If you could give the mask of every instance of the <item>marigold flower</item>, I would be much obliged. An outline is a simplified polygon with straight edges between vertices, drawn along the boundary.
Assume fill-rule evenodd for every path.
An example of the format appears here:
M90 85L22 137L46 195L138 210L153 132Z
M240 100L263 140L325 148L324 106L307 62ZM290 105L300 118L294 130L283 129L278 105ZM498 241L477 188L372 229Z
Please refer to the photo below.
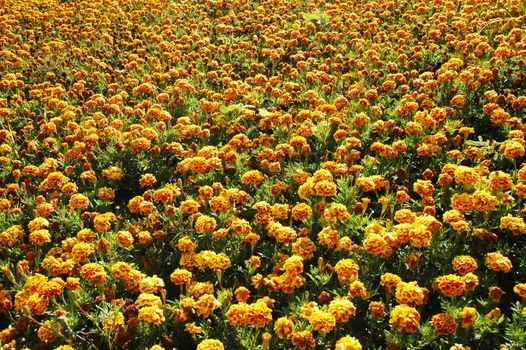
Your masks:
M461 322L461 327L464 328L468 328L475 324L475 323L477 316L477 312L475 308L471 307L465 307L460 311L459 315Z
M61 324L55 320L47 320L43 322L43 323L39 328L37 332L37 335L40 340L45 343L50 343L54 342L57 338L57 334L60 332L61 328Z
M427 297L428 290L419 286L417 282L408 282L408 283L401 281L396 286L396 292L395 294L397 302L401 304L406 304L409 306L416 306L424 304Z
M250 170L243 174L241 178L241 182L244 184L250 184L257 185L262 182L265 178L264 174L257 170Z
M358 339L355 338L350 336L346 336L341 338L336 342L335 346L335 350L361 350L362 346Z
M435 279L433 286L436 289L446 296L459 296L463 294L465 290L466 285L464 279L460 276L450 274L450 275L441 276Z
M514 292L518 295L523 298L526 298L526 283L517 283L514 288Z
M280 317L275 321L274 326L274 330L280 339L289 338L292 336L294 328L293 327L293 323L289 318L285 317Z
M197 345L197 346L196 350L224 350L224 347L222 342L218 340L214 339L207 339L202 341Z
M331 248L331 249L335 247L339 239L339 235L337 231L329 227L325 227L319 232L318 237L318 242L323 245L325 245L329 248Z
M308 347L310 347L314 348L316 344L311 332L309 330L305 330L303 331L298 331L293 333L292 336L292 344L295 346L299 347L300 349L304 349Z
M82 266L80 270L80 276L94 284L106 284L106 274L103 266L99 264L95 263L89 263Z
M456 331L456 323L455 319L451 316L447 314L443 313L435 315L431 318L431 323L439 335L448 335Z
M212 311L220 307L221 303L211 294L203 294L196 302L195 300L193 307L197 308L197 315L202 316L206 318L209 316Z
M358 279L359 267L354 260L350 259L342 259L337 262L334 268L338 276L338 279L341 284L349 284Z
M385 312L385 307L383 303L378 301L374 301L369 303L368 309L372 316L377 320L384 316Z
M486 265L490 268L495 271L502 271L506 273L510 271L512 267L513 267L511 262L510 259L504 256L498 252L494 252L486 254L486 260L485 258Z
M457 256L452 260L453 269L461 275L464 275L471 272L475 271L478 267L478 265L476 261L473 257L464 255L460 255L462 256Z
M41 246L47 243L51 242L51 236L48 230L46 229L40 229L34 231L30 233L29 237L29 241L33 244L39 246Z
M176 285L187 284L192 280L192 273L189 271L185 269L175 269L170 276L170 280Z
M420 315L418 311L414 308L404 304L395 306L393 310L391 311L390 324L393 324L397 331L405 330L407 332L412 333L416 332L420 322Z
M205 215L201 215L196 221L195 223L195 227L196 233L201 234L214 231L216 227L216 220L213 218Z
M344 323L348 322L350 316L355 315L356 311L356 308L352 302L345 298L335 298L329 303L329 307L327 308L327 312L333 315L335 319L336 323Z

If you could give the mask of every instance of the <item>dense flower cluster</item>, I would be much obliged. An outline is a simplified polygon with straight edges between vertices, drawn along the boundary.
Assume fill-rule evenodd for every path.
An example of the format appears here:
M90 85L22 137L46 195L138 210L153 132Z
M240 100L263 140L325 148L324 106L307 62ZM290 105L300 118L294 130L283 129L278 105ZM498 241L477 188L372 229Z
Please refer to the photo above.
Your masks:
M0 348L5 349L285 349L439 348L450 349L526 349L526 266L524 262L526 231L526 6L521 0L422 1L228 0L159 1L153 0L4 0L0 13Z

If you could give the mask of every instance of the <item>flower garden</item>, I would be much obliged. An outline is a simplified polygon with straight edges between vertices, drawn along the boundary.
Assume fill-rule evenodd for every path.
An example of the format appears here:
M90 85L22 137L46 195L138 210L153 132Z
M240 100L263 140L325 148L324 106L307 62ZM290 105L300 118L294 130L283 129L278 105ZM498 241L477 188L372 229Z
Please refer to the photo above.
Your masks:
M0 12L0 343L1 349L335 349L524 349L526 345L526 156L526 3L521 0L375 0L262 0L24 0L4 0Z

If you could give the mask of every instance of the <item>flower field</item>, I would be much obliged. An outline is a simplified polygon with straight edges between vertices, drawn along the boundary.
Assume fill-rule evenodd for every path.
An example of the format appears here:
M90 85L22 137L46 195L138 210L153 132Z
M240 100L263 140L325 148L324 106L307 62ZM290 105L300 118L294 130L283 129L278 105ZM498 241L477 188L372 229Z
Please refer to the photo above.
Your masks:
M0 10L0 341L1 349L235 349L452 349L526 349L526 66L526 3L522 0L375 0L172 0L2 0Z

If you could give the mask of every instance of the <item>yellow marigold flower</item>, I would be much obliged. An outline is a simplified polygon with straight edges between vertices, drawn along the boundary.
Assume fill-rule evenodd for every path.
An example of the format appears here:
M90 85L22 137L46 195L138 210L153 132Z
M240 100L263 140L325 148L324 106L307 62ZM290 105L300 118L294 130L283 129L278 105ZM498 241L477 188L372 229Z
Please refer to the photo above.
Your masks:
M146 306L140 308L138 314L137 319L146 323L158 325L159 324L165 320L163 309L157 306Z
M519 232L526 233L526 224L524 223L524 219L520 217L514 217L511 214L501 217L499 229L506 229L511 231L515 234L518 234Z
M194 303L193 307L197 309L197 315L202 316L206 318L209 316L212 311L220 307L221 303L211 294L204 294L196 301Z
M350 316L355 315L356 311L356 308L352 302L346 298L334 298L330 303L327 312L333 315L335 319L336 323L344 323L348 322Z
M119 231L115 236L115 241L120 245L123 247L129 247L133 244L134 240L133 235L128 231Z
M355 338L350 336L346 336L341 338L336 342L334 350L362 350L362 346L358 339Z
M318 237L318 242L323 245L325 245L329 248L331 249L335 247L339 239L339 235L337 231L329 227L325 227L319 232Z
M128 263L122 262L116 262L118 263L113 264L111 268L111 275L116 278L123 279L125 279L132 270L132 268Z
M246 317L248 306L245 302L239 302L241 303L231 305L225 315L226 315L227 318L229 323L233 326L243 326L247 323L246 318Z
M498 203L498 198L485 191L476 191L472 194L473 200L474 209L478 211L487 212L494 210Z
M250 170L248 171L242 175L241 179L241 183L246 184L252 184L257 185L262 182L265 178L264 174L257 170Z
M465 166L456 166L453 170L451 175L453 175L456 182L464 185L465 186L476 184L480 181L481 177L479 173L473 168Z
M337 262L334 268L338 276L338 279L341 284L349 284L353 282L358 279L359 267L354 260L350 259L342 259Z
M442 314L437 314L432 317L431 322L432 325L435 329L439 335L448 335L455 332L457 325L455 319L451 316L445 313L440 313Z
M402 280L398 275L390 273L385 273L381 276L380 281L380 285L386 287L389 293L392 293L392 289L398 285Z
M142 187L150 187L154 185L157 181L156 177L152 174L151 173L147 173L140 176L142 177L139 179L139 185Z
M140 308L151 306L162 307L162 303L160 297L150 293L141 293L138 297L135 303L136 306Z
M205 215L201 215L196 221L195 223L195 227L196 233L201 234L214 231L216 227L216 220L213 218Z
M456 344L452 346L449 350L470 350L472 349L468 346L464 346L460 344Z
M186 323L185 326L184 330L189 333L193 335L194 334L198 334L202 332L202 331L201 327L196 326L194 322L190 323Z
M311 331L307 330L303 331L298 331L293 333L292 336L292 344L295 346L299 347L300 349L304 349L308 346L314 348L316 343L315 344L315 340L312 335Z
M197 347L196 350L224 350L224 348L223 344L219 340L213 339L207 339L200 342Z
M395 306L393 310L391 311L390 324L393 324L397 331L404 330L409 333L414 333L416 332L420 322L420 315L418 311L414 308L404 304Z
M331 313L324 311L320 310L316 310L311 313L308 319L313 329L319 332L323 336L324 336L332 331L336 325L336 318Z
M102 187L98 189L97 194L97 198L101 199L102 200L107 201L109 202L114 200L115 198L115 193L112 188L106 187Z
M289 338L292 336L294 328L293 327L293 323L289 318L285 317L280 317L275 321L274 326L274 330L280 339Z
M79 242L74 245L72 250L71 253L71 258L77 263L84 263L87 259L89 255L95 252L95 248L94 248L93 244L88 243L84 242Z
M51 242L51 236L48 230L46 229L40 229L34 231L30 233L29 237L29 241L34 245L41 246L47 243Z
M518 295L523 298L526 298L526 283L518 283L514 288L514 292Z
M263 327L272 321L272 311L267 305L266 303L262 298L255 303L248 305L245 317L246 321L256 327L261 328Z
M502 271L506 273L510 271L512 267L513 267L511 262L510 259L504 256L498 252L487 253L485 262L488 267L495 271Z
M349 214L346 206L342 204L338 203L332 203L330 207L325 209L324 214L324 218L329 221L335 223L339 220L340 221L346 221L350 219L350 215Z
M108 180L114 181L118 181L123 178L121 177L123 176L122 171L119 167L114 166L110 166L102 171L102 177Z
M246 288L242 286L240 287L239 287L234 291L234 295L235 295L237 301L241 303L246 303L250 296L250 291Z
M432 185L431 181L418 179L413 185L413 190L417 193L422 196L432 196L434 190L434 186Z
M464 328L468 328L475 324L475 323L477 316L477 312L475 308L471 307L465 307L460 311L459 315L461 322L461 327Z
M394 251L389 245L389 244L383 236L379 234L370 234L364 239L363 246L365 250L372 254L378 255L384 257L391 255Z
M335 183L331 181L327 180L321 180L323 181L316 182L314 186L314 192L319 196L329 197L334 196L337 194L337 187Z
M142 293L154 293L160 291L165 285L164 281L156 275L151 276L153 277L143 277L139 283L139 291Z

